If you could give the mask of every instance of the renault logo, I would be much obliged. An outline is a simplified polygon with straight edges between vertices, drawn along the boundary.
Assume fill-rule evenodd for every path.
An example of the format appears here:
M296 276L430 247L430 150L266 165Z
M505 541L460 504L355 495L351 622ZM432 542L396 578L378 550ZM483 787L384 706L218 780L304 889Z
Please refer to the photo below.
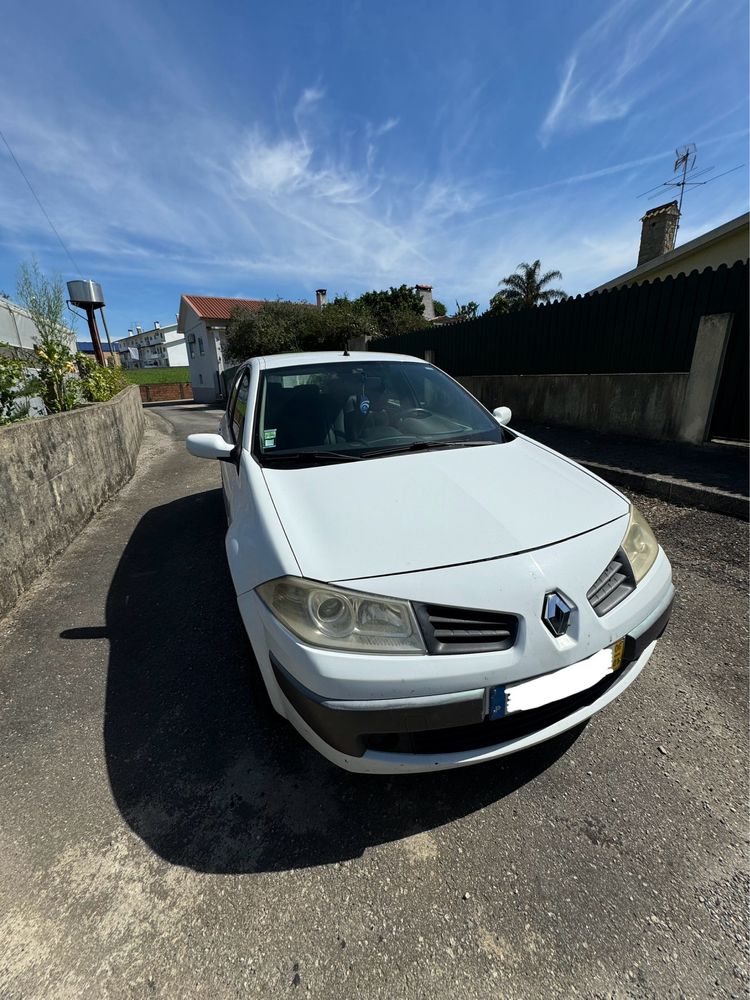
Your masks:
M571 614L575 607L568 603L565 598L558 593L554 591L545 595L542 618L545 625L554 636L559 637L565 635L568 629Z

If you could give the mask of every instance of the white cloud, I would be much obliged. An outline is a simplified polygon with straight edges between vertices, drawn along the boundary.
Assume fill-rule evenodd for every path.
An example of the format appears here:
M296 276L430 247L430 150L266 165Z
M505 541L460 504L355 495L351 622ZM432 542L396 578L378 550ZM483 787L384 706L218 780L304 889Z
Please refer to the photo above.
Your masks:
M310 178L308 170L312 153L302 140L282 140L276 144L265 142L257 131L249 136L244 145L244 150L232 160L239 180L249 193L264 195L276 195L281 192L289 192L292 188L305 186Z
M243 292L250 296L310 295L315 287L354 294L365 289L426 280L434 284L436 296L451 305L454 299L487 301L501 279L523 259L541 258L546 267L560 267L567 291L582 291L632 266L639 238L638 203L613 198L610 176L640 171L671 151L600 166L548 182L503 191L494 177L468 165L459 173L447 165L405 169L385 136L398 125L394 117L375 122L343 118L319 85L294 96L276 129L252 116L241 122L195 104L183 112L163 116L113 115L104 107L80 109L72 137L47 103L0 93L0 119L10 141L61 234L88 275L129 290L133 300L122 303L122 309L137 314L139 290L157 283L219 294ZM2 239L20 260L45 246L57 253L46 225L10 161L0 156L0 214L4 229ZM585 185L586 201L571 196L571 187ZM569 87L566 100L576 99Z
M560 85L539 129L539 138L542 145L547 145L555 133L576 131L603 122L621 119L627 116L636 102L661 84L664 78L662 71L651 74L647 83L637 73L668 37L680 20L695 5L695 0L663 0L655 5L649 0L617 0L580 38L566 61Z

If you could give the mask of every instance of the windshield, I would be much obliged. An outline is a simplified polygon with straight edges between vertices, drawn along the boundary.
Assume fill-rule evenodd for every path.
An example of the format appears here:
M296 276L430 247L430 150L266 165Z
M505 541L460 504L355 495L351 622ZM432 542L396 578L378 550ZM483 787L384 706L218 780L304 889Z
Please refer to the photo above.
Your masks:
M388 361L324 363L268 370L262 373L253 446L254 452L264 464L288 461L340 461L371 458L404 451L501 443L506 439L499 424L476 400L441 371L426 363Z

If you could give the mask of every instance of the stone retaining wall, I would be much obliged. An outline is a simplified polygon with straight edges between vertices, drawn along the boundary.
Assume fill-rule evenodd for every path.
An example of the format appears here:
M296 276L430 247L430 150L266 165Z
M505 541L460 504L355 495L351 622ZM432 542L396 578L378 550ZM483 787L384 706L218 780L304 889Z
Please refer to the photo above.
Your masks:
M118 491L133 475L144 429L144 418L138 387L130 386L106 403L94 404L69 412L25 421L0 428L0 617L7 613L19 597L80 532L98 508Z

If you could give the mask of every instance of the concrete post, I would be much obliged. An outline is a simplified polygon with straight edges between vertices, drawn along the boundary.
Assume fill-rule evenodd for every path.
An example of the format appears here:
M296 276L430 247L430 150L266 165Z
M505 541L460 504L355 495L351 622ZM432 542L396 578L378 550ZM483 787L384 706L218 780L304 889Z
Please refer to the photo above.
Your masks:
M733 319L733 313L703 315L700 320L682 411L678 438L683 441L696 444L702 444L708 437L712 415Z

